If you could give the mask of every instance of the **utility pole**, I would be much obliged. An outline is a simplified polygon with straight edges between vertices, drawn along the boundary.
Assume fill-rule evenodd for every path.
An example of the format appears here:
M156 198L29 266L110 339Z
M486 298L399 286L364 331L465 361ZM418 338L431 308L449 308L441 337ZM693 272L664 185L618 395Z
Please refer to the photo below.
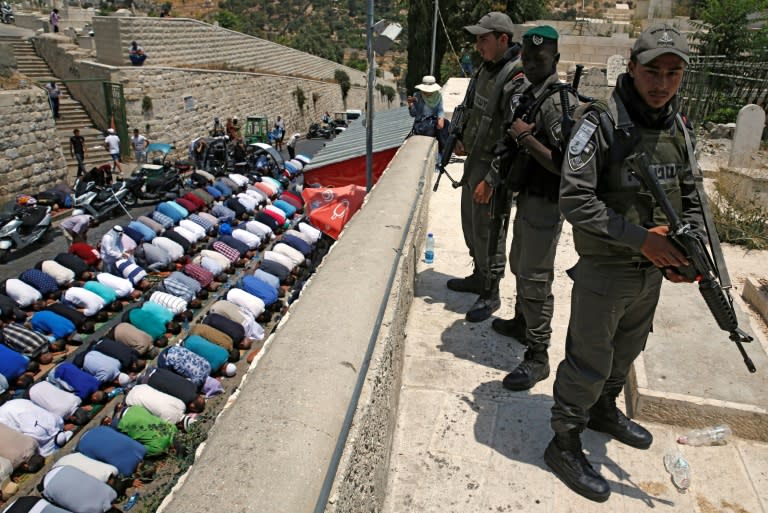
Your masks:
M374 56L373 41L374 0L368 0L367 19L367 50L368 72L367 95L366 122L366 190L370 191L373 185L372 162L372 149L374 106L373 100L374 96L375 68L376 64Z
M430 75L435 76L435 71L436 43L437 27L439 12L439 5L438 0L434 0L434 5L433 28L432 35L431 52L430 71Z

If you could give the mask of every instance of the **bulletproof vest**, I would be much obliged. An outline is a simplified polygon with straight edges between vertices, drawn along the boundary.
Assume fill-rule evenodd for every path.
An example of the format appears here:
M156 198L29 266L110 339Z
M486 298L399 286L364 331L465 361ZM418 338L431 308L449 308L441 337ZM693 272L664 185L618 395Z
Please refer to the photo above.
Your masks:
M632 153L646 153L650 161L650 171L656 174L661 185L676 211L682 212L682 200L680 186L681 177L690 171L684 135L685 128L675 123L671 129L663 130L655 130L634 126L628 130L617 129L613 131L613 140L604 156L607 160L602 165L596 190L598 198L605 203L607 207L624 216L630 222L647 228L670 224L665 215L650 193L632 173L626 162L626 157ZM632 248L606 243L580 230L574 230L574 240L577 251L581 255L627 256L628 261L639 259L641 254Z
M498 81L506 82L508 78L512 76L521 70L520 57L516 57L511 60L512 66L500 66L496 71L489 71L484 67L480 72L476 80L476 87L471 109L468 113L468 120L462 135L462 141L468 154L478 151L482 153L480 160L490 161L493 157L492 152L495 142L503 136L503 117L492 120L488 119L495 116L506 106L502 106L501 98L493 98L503 94L503 89L499 86ZM485 112L488 104L497 106L493 112Z

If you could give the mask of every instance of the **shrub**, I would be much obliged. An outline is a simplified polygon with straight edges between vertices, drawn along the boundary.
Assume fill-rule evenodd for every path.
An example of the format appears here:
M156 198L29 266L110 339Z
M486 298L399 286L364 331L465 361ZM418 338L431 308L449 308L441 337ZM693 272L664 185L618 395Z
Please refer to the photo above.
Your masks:
M768 249L768 211L759 204L756 196L746 197L739 187L737 178L729 175L721 175L716 182L716 194L711 204L711 209L716 228L721 241L745 246L749 249Z

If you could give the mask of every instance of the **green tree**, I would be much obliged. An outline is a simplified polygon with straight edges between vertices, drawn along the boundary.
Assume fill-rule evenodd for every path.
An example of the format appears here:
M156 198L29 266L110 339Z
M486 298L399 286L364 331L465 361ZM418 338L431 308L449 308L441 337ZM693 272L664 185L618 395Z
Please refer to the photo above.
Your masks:
M237 31L242 31L242 23L240 18L233 13L227 10L219 10L215 17L221 27Z
M448 36L457 52L464 42L474 42L474 38L463 30L464 26L474 23L487 13L493 11L506 12L515 24L542 18L546 11L546 0L508 0L504 1L494 0L441 0L439 4L441 14L446 26L448 34L443 30L442 23L438 22L437 40L435 47L436 78L439 83L443 81L441 66L444 56L449 49ZM412 0L409 4L407 21L408 63L405 85L408 91L412 91L415 85L421 82L422 76L428 74L431 55L432 22L434 14L434 0ZM451 66L443 69L458 69ZM450 55L451 60L458 58Z
M765 44L768 27L764 25L758 29L749 29L750 24L761 19L766 20L766 15L760 13L768 8L768 0L708 0L704 8L700 11L704 25L700 27L696 34L696 45L702 55L723 55L732 57L761 48Z
M346 107L346 101L348 93L351 88L351 83L349 75L341 69L336 69L334 73L334 79L339 83L341 91L343 103Z

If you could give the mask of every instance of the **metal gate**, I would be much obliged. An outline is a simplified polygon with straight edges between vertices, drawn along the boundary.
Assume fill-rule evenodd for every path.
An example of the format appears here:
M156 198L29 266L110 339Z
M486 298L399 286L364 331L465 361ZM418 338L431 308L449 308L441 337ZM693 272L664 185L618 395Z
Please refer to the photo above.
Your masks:
M126 156L130 154L130 143L126 116L125 101L122 84L109 82L104 82L103 87L106 107L108 127L114 127L120 140L121 156Z

